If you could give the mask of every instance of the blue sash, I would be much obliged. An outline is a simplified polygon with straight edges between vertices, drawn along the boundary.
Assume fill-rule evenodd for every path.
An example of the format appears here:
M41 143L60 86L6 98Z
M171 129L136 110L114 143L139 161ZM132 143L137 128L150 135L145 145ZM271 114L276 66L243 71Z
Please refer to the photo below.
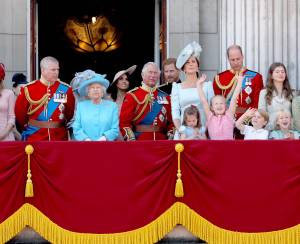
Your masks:
M244 78L242 82L242 92L246 87L246 83L247 79L251 79L255 77L257 73L253 71L248 70L248 72L247 70L244 74ZM231 97L227 100L227 106L229 106L230 105Z
M41 121L48 121L51 117L56 109L59 105L59 103L58 102L54 102L54 97L52 97L49 101L47 106L48 110L47 114L44 113L44 111L41 111L41 112L37 118L36 120ZM28 125L22 133L22 140L26 141L29 136L37 132L40 128L35 126L29 125ZM68 90L68 86L64 85L65 84L60 84L54 93L56 93L58 90L60 94L66 94L67 90Z
M156 98L153 102L151 112L150 110L147 114L139 124L144 125L152 125L155 119L161 110L163 105L164 104L159 104L157 99ZM165 97L168 96L164 93L160 91L158 91L158 93L157 97ZM135 133L136 138L140 133L136 132Z
M249 71L245 72L243 81L242 82L242 90L246 87L246 83L247 79L251 79L255 77L257 73L253 71L247 70Z

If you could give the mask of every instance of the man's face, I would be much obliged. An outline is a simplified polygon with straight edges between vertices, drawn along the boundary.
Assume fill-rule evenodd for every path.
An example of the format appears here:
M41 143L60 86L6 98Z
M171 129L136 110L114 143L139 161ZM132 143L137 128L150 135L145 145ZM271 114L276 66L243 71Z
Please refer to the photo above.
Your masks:
M176 82L179 80L179 70L176 69L174 64L172 63L173 64L165 65L164 68L164 81L169 83Z
M150 87L154 87L159 79L159 75L160 75L158 70L156 66L151 64L147 67L147 68L146 72L142 74L143 81L146 85Z
M233 70L237 72L241 70L243 66L243 58L244 58L242 54L239 49L234 48L229 51L228 59L230 64L230 65Z
M59 72L59 64L54 62L49 62L47 66L41 69L41 73L44 78L49 82L56 82L54 81L58 80Z

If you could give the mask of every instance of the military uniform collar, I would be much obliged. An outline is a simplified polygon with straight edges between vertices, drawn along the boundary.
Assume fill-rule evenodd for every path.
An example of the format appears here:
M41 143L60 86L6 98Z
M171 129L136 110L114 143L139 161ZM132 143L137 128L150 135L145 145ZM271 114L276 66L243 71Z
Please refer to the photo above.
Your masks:
M150 93L153 93L155 90L156 92L157 86L151 87L142 82L141 88L146 91Z
M42 76L41 76L40 80L42 84L44 84L46 86L50 86L54 84L56 82L51 83Z
M238 72L237 72L232 69L230 69L230 72L236 75L238 75L243 74L246 69L247 71L247 68L246 67L242 67L242 69Z

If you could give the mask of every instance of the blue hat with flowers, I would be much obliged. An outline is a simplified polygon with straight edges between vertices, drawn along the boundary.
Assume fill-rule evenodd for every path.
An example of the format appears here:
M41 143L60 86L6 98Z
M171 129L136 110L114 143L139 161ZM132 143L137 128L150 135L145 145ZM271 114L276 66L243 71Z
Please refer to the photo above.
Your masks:
M92 71L93 72L88 72L84 75L82 75L82 79L77 89L78 94L82 97L87 96L87 87L91 84L97 83L101 85L105 88L105 91L109 86L109 82L106 78L105 80L106 75L104 74L105 75L98 74ZM83 71L82 73L84 73Z

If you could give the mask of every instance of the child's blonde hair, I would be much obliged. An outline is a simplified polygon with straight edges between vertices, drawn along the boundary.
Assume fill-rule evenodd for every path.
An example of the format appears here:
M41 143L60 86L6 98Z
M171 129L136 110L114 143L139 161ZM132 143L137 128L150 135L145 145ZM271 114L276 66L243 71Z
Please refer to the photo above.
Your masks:
M278 122L279 116L285 114L289 115L291 120L290 123L289 129L293 128L292 127L292 116L290 111L285 109L283 109L279 110L276 114L275 127L276 130L280 130L280 127L277 122Z
M213 100L216 98L220 98L224 99L224 100L226 104L226 98L222 95L214 95L210 100L210 104L212 104Z
M197 120L197 124L196 127L199 128L202 126L201 123L200 117L200 113L198 109L195 105L191 105L184 110L183 119L183 125L188 125L186 124L187 116L191 116L192 115L196 116Z

